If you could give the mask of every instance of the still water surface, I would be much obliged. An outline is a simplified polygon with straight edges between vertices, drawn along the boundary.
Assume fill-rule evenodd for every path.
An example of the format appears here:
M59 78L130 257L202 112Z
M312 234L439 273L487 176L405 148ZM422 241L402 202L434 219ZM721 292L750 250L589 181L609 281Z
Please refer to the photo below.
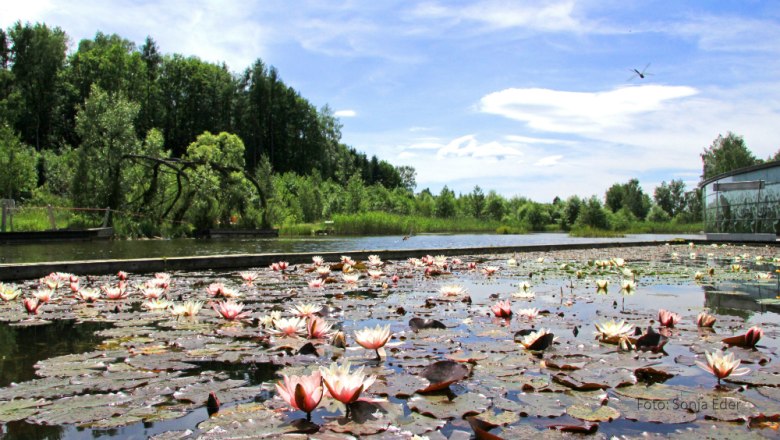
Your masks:
M121 240L35 244L5 244L0 247L0 263L18 263L52 261L172 257L238 254L349 251L403 249L433 249L501 246L522 246L535 245L670 240L675 238L692 239L703 239L704 235L646 234L627 235L620 238L585 238L571 237L563 232L519 235L473 234L421 234L404 241L400 236L338 237L298 237L243 239L182 239L160 240Z

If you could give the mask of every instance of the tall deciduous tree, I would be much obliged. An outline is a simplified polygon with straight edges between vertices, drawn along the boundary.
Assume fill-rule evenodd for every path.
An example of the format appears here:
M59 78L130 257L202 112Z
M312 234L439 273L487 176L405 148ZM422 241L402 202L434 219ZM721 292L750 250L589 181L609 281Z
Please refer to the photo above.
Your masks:
M611 211L616 212L623 208L628 209L633 215L639 219L644 219L650 210L651 204L650 197L644 193L639 183L638 179L632 179L624 184L615 184L609 188L606 194L606 205Z
M19 107L16 111L16 119L15 126L21 136L23 142L34 146L38 150L51 147L55 140L52 138L55 112L59 105L61 72L64 68L67 43L66 34L58 27L50 28L44 24L37 23L33 25L18 22L10 28L9 34L12 42L11 51L14 90L19 93Z
M31 192L37 186L37 154L33 148L22 143L9 126L0 125L0 171L0 198L19 199L23 194Z
M120 92L112 95L93 85L88 99L79 110L76 119L76 131L83 141L78 150L78 162L72 187L74 205L82 207L107 207L113 209L120 209L123 199L122 167L125 155L138 154L140 145L135 132L134 122L139 110L139 105L126 99Z
M756 158L746 145L743 138L729 131L725 138L720 134L713 142L710 147L705 149L701 156L703 163L703 179L705 179L740 168L754 165L762 161Z
M655 203L668 214L673 217L684 210L685 206L685 183L680 179L671 181L667 184L664 180L659 186L655 188L654 195Z

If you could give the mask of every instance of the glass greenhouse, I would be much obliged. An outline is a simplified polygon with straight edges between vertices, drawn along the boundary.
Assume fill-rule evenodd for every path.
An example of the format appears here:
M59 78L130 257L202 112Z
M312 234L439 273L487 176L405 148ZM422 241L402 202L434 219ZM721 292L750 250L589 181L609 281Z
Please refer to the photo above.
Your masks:
M775 161L736 170L710 178L701 184L703 191L705 229L708 235L726 234L734 238L738 235L750 235L744 239L773 240L780 231L780 161Z

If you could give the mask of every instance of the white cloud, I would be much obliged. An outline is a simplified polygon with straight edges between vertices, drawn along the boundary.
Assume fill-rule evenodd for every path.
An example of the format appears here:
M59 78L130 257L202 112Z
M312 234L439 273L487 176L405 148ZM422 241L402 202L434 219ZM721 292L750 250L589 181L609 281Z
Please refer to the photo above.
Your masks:
M562 155L553 155L551 156L546 156L537 160L534 164L535 166L544 167L556 166L563 157Z
M334 116L339 117L345 118L349 118L357 116L356 110L346 109L345 110L341 110L334 112Z
M74 50L81 39L92 39L98 30L109 34L115 33L141 45L148 34L155 39L164 53L180 53L186 56L194 55L212 62L226 62L232 71L241 71L266 53L268 43L274 35L273 28L260 22L247 12L246 4L238 2L222 2L215 0L167 0L163 2L114 2L99 0L87 0L57 4L37 1L9 2L4 3L25 5L16 7L9 12L14 15L0 14L0 24L6 26L17 20L28 21L42 21L52 26L59 26L71 37Z
M646 113L663 110L666 101L691 96L697 93L696 89L684 86L647 85L643 86L622 87L604 92L576 92L537 88L511 88L488 94L481 99L479 108L483 112L502 116L527 123L530 128L543 131L563 133L596 133L619 127L630 126L635 118Z
M413 15L424 18L450 20L454 23L469 22L477 22L491 29L500 29L520 27L532 30L553 31L579 30L583 26L573 13L575 4L573 0L547 2L543 4L499 1L492 0L472 3L455 7L448 4L441 4L432 2L420 5L413 11Z
M505 146L497 142L479 143L474 135L467 135L455 139L439 149L437 153L437 157L462 157L485 158L503 159L509 156L521 156L524 154L517 149Z

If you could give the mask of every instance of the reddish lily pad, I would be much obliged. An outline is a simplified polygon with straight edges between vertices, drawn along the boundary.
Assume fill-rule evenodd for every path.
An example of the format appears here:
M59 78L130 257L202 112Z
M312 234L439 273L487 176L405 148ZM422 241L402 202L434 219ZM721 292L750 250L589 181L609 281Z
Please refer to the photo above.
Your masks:
M434 319L424 318L419 318L415 317L417 318L413 318L409 321L409 325L413 331L418 332L419 330L430 329L446 329L447 327L440 321Z
M429 381L431 383L426 387L417 391L421 393L428 393L446 388L450 385L467 377L470 371L468 367L461 363L449 360L435 362L420 372L420 376Z

